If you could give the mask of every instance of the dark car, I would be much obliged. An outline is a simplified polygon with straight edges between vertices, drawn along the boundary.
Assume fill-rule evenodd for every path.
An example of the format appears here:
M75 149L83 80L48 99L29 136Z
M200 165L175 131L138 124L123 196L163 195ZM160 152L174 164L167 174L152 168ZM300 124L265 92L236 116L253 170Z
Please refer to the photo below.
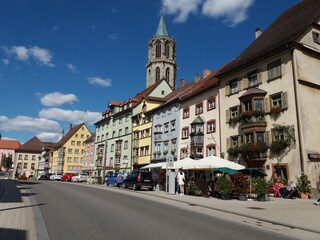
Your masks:
M145 172L133 171L135 172L131 172L123 182L122 186L124 187L122 188L132 188L133 190L137 190L142 188L146 188L153 192L154 188L154 181L151 172Z
M49 180L50 179L50 175L52 174L44 174L46 175L42 175L37 179L40 180Z

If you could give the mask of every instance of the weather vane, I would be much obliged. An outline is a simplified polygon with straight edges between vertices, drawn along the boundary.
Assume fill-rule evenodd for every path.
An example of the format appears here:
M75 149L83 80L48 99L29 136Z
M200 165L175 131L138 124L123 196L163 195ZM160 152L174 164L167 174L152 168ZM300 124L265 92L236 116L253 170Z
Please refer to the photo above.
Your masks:
M161 4L160 13L161 16L163 13L164 6L164 2L165 1L161 0Z

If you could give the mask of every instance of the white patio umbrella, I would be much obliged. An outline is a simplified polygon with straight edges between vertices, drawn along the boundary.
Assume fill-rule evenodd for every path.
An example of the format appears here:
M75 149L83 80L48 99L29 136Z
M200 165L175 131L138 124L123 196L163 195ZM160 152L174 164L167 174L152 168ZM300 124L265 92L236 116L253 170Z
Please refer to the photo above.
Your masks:
M186 169L191 169L193 168L195 163L197 160L192 159L188 157L189 158L185 158L181 160L179 160L174 162L173 167L168 168L165 164L162 168L163 169L181 169L179 168Z
M161 162L157 163L152 163L147 165L143 167L140 168L142 169L157 168L161 168L164 167L165 169L166 163L167 162Z
M206 157L197 161L197 168L209 168L207 169L215 168L226 167L235 170L240 170L245 168L245 166L230 161L216 156L210 156Z

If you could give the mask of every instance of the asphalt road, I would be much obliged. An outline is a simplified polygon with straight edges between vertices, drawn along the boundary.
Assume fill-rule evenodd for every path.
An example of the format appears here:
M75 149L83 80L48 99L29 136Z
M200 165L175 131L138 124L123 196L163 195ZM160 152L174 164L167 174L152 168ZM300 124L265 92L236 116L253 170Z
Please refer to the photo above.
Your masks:
M82 186L86 184L73 184L57 182L42 181L30 186L34 197L39 205L42 214L51 240L95 239L122 240L129 239L142 240L157 239L168 240L173 239L177 240L224 239L260 239L290 239L267 231L263 231L249 226L227 221L205 214L187 210L167 204L164 199L159 199L157 202L135 196L135 194L129 196L122 193L125 191L131 191L121 189L117 192L113 191L104 191L101 189Z

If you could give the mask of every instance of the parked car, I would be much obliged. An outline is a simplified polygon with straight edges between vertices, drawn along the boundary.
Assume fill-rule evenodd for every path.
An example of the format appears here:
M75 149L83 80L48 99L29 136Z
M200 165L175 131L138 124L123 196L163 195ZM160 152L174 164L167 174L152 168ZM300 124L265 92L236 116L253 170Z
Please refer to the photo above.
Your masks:
M63 174L63 176L61 177L61 181L64 181L69 182L67 181L71 182L72 180L72 178L73 174L71 173L67 173Z
M115 186L116 186L117 183L116 180L118 174L119 173L115 172L111 174L106 177L105 180L106 185L109 186L111 184Z
M86 173L77 173L73 175L72 178L72 182L87 182L88 176Z
M63 174L59 173L54 173L56 174L52 174L50 177L50 180L57 181L61 181L61 178Z
M151 191L155 190L154 189L154 181L151 172L145 172L133 171L135 172L131 172L123 182L122 186L124 187L122 188L132 188L133 190L137 190L143 188L147 188Z
M50 178L51 174L45 174L40 176L39 175L38 180L50 180Z

